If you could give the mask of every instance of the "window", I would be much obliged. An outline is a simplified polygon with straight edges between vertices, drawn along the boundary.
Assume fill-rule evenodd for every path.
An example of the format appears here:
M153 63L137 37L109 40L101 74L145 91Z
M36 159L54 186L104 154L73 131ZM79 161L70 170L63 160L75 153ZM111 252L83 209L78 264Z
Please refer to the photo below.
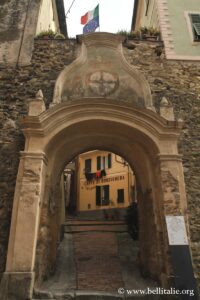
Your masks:
M117 192L117 202L120 203L124 203L124 189L118 189Z
M91 159L86 159L85 162L85 173L91 173Z
M200 14L196 14L190 13L192 14L189 14L192 27L193 35L194 40L196 41L200 41Z
M110 153L106 156L97 156L97 170L102 170L107 168L111 168L112 166L112 154Z
M96 205L99 206L109 205L109 185L104 185L106 186L96 186Z

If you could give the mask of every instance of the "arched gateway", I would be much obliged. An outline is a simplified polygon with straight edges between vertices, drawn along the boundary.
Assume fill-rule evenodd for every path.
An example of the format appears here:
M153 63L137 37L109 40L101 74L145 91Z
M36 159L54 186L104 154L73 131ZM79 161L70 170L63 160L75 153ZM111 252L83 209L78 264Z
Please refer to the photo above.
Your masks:
M51 250L49 265L54 265L56 254L56 237L59 225L57 221L59 202L57 188L64 166L78 154L88 150L97 149L109 150L123 156L134 170L136 175L139 189L140 239L140 256L141 264L146 271L160 280L164 287L167 283L172 273L168 252L169 244L167 236L165 216L169 215L174 216L178 215L185 216L186 210L186 199L181 158L178 153L177 144L181 128L181 123L174 121L171 109L164 100L161 110L161 116L155 112L148 83L138 71L129 66L123 55L121 41L114 34L96 33L82 37L82 41L79 58L63 70L58 79L55 87L54 98L50 109L45 110L42 96L39 92L36 100L31 102L29 108L29 115L22 120L23 131L26 138L25 148L21 155L15 193L6 270L4 274L5 294L16 295L16 299L31 299L34 285L40 276L40 267L36 266L36 256L42 255L38 240L43 241L44 248L48 246Z

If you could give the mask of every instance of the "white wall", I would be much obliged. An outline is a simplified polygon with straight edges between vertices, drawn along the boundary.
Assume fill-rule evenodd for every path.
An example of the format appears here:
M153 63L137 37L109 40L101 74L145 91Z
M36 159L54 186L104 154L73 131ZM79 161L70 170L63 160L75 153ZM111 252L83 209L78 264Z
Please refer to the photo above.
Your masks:
M46 31L50 29L54 31L55 32L59 32L58 19L57 15L56 6L54 0L41 0L41 4L39 14L38 22L37 26L36 35L40 33L42 31Z
M159 20L158 16L157 1L155 0L150 0L149 2L149 6L147 16L145 16L146 10L146 0L141 0L144 1L144 5L143 7L144 9L141 18L141 26L152 27L159 29Z

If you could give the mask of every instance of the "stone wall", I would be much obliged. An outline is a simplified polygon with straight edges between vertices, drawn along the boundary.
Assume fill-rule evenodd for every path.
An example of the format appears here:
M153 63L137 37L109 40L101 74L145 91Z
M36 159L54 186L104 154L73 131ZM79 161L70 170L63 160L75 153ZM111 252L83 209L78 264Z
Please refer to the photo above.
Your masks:
M169 61L165 59L164 52L161 44L157 42L146 42L128 41L124 50L126 60L144 74L150 85L155 105L159 111L159 103L164 95L173 105L175 111L176 117L184 120L184 125L179 145L179 150L183 157L184 173L185 177L188 206L188 210L190 225L190 230L192 246L192 253L196 276L200 277L200 208L199 204L200 194L200 186L199 182L200 178L200 62Z
M13 199L15 184L19 161L19 151L24 150L24 140L19 123L20 118L27 114L27 105L30 100L34 98L37 91L42 88L47 107L52 100L54 85L57 78L64 66L69 64L75 59L76 42L73 40L35 40L35 49L33 53L31 65L24 67L12 67L4 64L0 64L0 125L1 129L0 134L0 185L0 267L0 273L5 270L6 256Z
M3 272L5 268L6 254L14 189L19 159L19 151L23 150L24 140L19 127L19 118L27 113L27 105L30 99L34 98L36 92L42 88L47 108L52 100L55 80L63 68L74 60L76 56L77 45L75 40L35 40L35 45L31 65L22 67L14 68L3 65L0 65L0 105L1 130L0 141L1 145L0 156L1 175L0 190L1 195L0 202L0 272ZM173 103L177 118L183 118L185 123L180 141L180 151L183 155L184 168L188 201L188 209L190 220L190 226L194 265L196 274L200 279L200 229L200 208L198 204L200 193L199 189L200 155L200 140L199 136L200 128L200 63L195 62L167 61L164 56L162 43L158 42L131 41L124 43L124 54L129 63L136 67L146 78L150 84L156 108L158 109L160 101L164 96Z

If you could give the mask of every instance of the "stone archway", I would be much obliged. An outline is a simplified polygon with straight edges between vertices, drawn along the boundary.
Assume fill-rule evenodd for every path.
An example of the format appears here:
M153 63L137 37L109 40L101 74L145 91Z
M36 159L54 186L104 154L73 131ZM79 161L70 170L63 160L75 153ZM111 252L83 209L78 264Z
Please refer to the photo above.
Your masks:
M165 219L166 215L186 215L186 199L181 158L178 153L177 144L182 124L172 120L168 120L155 113L147 81L135 70L130 69L124 61L120 60L119 41L115 38L112 42L112 35L103 35L103 40L96 38L96 34L87 39L82 47L82 58L75 62L74 69L81 62L83 70L73 95L75 81L70 81L68 76L72 66L63 71L58 79L55 89L53 104L46 112L41 94L37 95L37 99L30 103L29 115L22 120L23 131L26 138L25 150L21 153L21 157L16 185L8 252L6 270L4 274L5 294L14 299L31 299L35 280L35 269L37 242L40 237L48 237L47 243L51 250L50 266L55 263L56 245L56 228L51 229L56 219L56 210L55 195L58 181L65 164L81 152L96 148L112 151L124 157L135 171L140 187L140 210L149 213L148 225L143 221L141 225L141 231L144 237L140 246L142 264L153 275L159 278L163 286L166 284L171 274L171 265L169 261L168 246ZM99 67L92 63L91 57L96 60L101 60ZM109 47L107 61L101 59ZM87 61L85 53L88 46L89 61ZM125 99L120 98L124 89L126 90ZM112 50L115 56L113 67L112 65ZM120 65L120 72L116 64L115 58ZM107 72L106 66L110 61L109 72ZM116 90L116 86L122 87L122 90ZM89 64L84 68L84 61ZM75 71L72 76L77 79ZM43 226L39 228L40 220ZM44 225L49 221L49 227ZM99 48L95 48L95 42Z
M5 276L9 279L8 285L10 290L18 291L19 281L29 278L26 282L26 288L22 291L31 293L34 281L34 268L40 215L42 204L46 203L46 207L52 207L52 198L59 175L66 162L70 161L75 155L83 151L94 148L102 148L112 150L125 157L135 171L140 183L145 208L145 199L152 201L151 210L153 221L152 227L143 228L146 237L152 234L152 230L155 230L155 241L153 250L149 246L148 240L143 239L142 251L144 264L148 264L149 268L161 276L160 281L166 281L171 271L167 253L168 247L165 225L165 215L184 215L186 206L182 168L182 164L177 151L177 140L180 130L179 126L172 121L168 122L155 113L147 110L124 107L114 104L102 103L102 100L93 102L85 99L85 104L79 103L69 105L61 104L45 112L38 117L26 117L23 122L26 141L25 151L21 153L21 158L18 175L14 204L10 237L7 265ZM176 189L171 192L167 189L175 183ZM151 255L153 251L157 251L156 259ZM20 299L25 299L23 294L19 291Z

